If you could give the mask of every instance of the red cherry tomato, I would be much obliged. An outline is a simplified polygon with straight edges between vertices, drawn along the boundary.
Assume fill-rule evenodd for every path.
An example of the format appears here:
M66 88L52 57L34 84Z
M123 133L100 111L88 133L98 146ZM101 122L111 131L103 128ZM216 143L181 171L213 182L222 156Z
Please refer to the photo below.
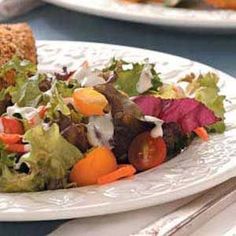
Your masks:
M165 142L162 137L155 138L151 137L149 132L145 132L135 137L131 144L129 148L128 155L129 162L134 166L137 170L142 171L152 168L159 165L165 161L167 153L167 150Z
M5 116L6 117L0 117L0 123L1 121L4 128L4 133L11 134L22 134L20 135L24 134L24 129L22 123L16 119Z

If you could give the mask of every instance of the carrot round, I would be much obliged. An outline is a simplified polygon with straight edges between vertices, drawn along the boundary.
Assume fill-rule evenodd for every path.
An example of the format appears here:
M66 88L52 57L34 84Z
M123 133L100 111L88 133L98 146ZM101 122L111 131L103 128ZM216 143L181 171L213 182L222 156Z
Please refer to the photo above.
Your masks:
M104 95L96 91L92 88L80 88L82 89L75 90L73 94L73 99L75 107L84 115L86 116L99 115L104 115L104 110L105 108L108 104L108 102Z
M70 174L70 181L73 182L77 183L78 186L84 186L89 185L96 184L98 178L112 172L117 169L117 164L116 159L113 153L106 147L102 146L103 147L98 147L93 149L85 155L85 157L74 165Z
M194 131L202 140L207 141L209 140L209 136L205 128L203 127L199 127L195 129L194 130Z
M23 144L8 144L5 146L7 151L11 152L20 153L25 153L29 151L29 147L28 149L27 145Z
M3 143L8 144L14 144L20 142L22 138L22 136L18 134L10 134L0 133L0 139Z
M23 124L19 121L16 119L10 117L4 116L5 117L0 117L0 124L1 122L4 128L4 133L13 134L23 134L24 132Z
M97 183L101 185L106 184L113 182L122 178L129 177L135 174L136 173L136 169L132 166L134 165L130 165L126 164L128 165L120 165L118 169L106 175L102 176L97 179Z
M47 111L47 107L45 106L39 106L38 111L39 116L42 120L44 118Z

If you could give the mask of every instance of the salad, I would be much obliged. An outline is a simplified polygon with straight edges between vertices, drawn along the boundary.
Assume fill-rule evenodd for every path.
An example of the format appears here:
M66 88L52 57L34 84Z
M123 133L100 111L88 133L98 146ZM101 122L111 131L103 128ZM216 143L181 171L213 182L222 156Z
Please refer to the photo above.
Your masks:
M189 146L194 138L200 137L204 143L210 138L208 133L213 132L223 133L225 129L224 118L224 96L220 94L217 84L219 79L217 75L213 73L187 75L175 84L169 84L161 80L161 74L156 70L155 65L145 60L139 63L114 59L102 69L92 69L86 61L77 71L68 71L65 66L61 72L49 73L43 73L37 72L36 65L28 61L14 57L0 68L1 87L0 100L0 192L27 192L76 187L96 184L103 185L124 178L130 177L135 174L157 166L173 158ZM185 90L179 85L185 84Z
M181 4L187 4L191 3L194 5L196 5L196 3L200 5L203 3L205 3L210 6L212 6L218 8L231 9L235 10L236 8L236 1L234 0L201 0L203 1L195 0L123 0L121 1L126 1L140 3L154 2L155 3L162 3L167 6L172 7L177 7Z

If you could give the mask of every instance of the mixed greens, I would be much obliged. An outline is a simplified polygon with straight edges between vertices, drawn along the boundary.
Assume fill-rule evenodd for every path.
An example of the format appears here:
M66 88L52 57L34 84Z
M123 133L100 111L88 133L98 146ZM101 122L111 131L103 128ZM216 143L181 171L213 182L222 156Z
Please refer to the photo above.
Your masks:
M152 168L174 157L190 144L196 134L207 141L208 137L207 132L224 132L225 128L224 119L224 104L225 97L221 95L217 86L219 78L216 74L212 73L198 75L192 74L180 79L179 84L168 84L161 80L161 74L157 72L154 65L145 60L141 63L132 63L121 60L112 59L110 63L101 70L90 68L86 61L79 70L69 72L65 67L61 73L37 73L36 66L27 61L15 57L0 69L1 90L0 96L0 192L14 192L37 191L95 184L104 184L132 175L136 172ZM181 82L188 85L185 90L180 87Z

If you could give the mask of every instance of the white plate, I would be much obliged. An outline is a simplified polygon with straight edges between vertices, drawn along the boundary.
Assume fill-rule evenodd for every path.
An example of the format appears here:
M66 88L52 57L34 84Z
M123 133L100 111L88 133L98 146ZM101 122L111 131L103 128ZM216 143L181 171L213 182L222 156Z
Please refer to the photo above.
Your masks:
M196 10L176 8L167 8L160 4L130 4L124 3L119 0L91 0L93 1L85 0L44 0L47 2L55 4L72 10L116 19L125 20L136 22L154 24L159 25L179 27L184 28L192 28L211 29L236 29L236 11L222 10Z
M228 103L227 108L227 119L226 119L228 130L224 134L218 135L212 135L209 142L202 142L196 139L189 148L177 157L159 167L137 175L132 179L119 181L105 186L94 186L64 190L59 190L39 192L34 193L0 194L0 221L49 220L101 215L132 210L168 202L194 194L214 186L236 175L236 125L235 94L236 80L229 76L221 72L217 72L221 77L221 87L222 91L232 103ZM166 80L175 80L192 71L197 73L201 72L214 71L214 69L192 61L182 58L158 52L141 49L95 43L38 41L39 67L41 71L57 70L64 65L68 65L71 69L75 69L86 60L90 61L93 66L102 66L113 56L126 59L139 61L148 58L154 63L162 74L162 78Z

